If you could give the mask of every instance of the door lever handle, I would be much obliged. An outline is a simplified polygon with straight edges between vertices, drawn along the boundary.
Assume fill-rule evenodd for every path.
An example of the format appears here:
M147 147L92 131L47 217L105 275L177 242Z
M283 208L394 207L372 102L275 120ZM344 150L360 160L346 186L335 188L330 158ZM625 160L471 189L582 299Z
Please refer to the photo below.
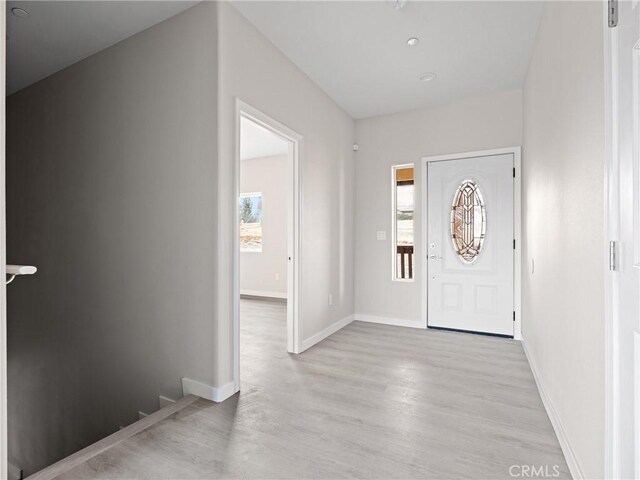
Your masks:
M430 256L429 254L429 259L432 260L442 259L442 257L440 256L436 256L435 254L431 254Z

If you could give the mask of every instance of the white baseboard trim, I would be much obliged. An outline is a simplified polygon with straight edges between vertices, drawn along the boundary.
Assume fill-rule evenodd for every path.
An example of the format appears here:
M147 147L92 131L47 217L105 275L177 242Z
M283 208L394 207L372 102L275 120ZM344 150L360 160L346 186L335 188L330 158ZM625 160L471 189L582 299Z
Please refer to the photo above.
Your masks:
M571 474L574 480L580 480L585 478L583 471L573 450L570 444L561 420L550 398L546 392L534 360L523 337L521 342L539 392L544 406L555 432Z
M230 382L220 387L214 387L192 379L186 378L182 378L183 396L193 395L219 403L222 402L233 395L238 391L235 387L234 382Z
M21 469L14 465L10 463L7 464L8 472L8 480L22 480L23 476L23 473Z
M241 290L240 295L254 296L259 297L265 297L272 298L287 299L287 293L277 292L264 291L248 290Z
M353 318L358 321L362 321L372 323L389 325L413 328L426 329L425 322L420 320L412 320L400 319L363 314L356 313Z
M354 315L350 315L337 321L311 337L303 341L301 347L301 353L310 348L344 327L351 323L354 319Z

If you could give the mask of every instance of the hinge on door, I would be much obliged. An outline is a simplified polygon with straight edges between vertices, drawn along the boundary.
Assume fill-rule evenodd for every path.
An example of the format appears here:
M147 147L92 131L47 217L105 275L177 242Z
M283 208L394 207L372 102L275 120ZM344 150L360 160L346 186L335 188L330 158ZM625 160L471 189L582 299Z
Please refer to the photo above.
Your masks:
M516 319L516 313L517 312L513 311L513 320L515 323Z
M516 176L516 170L514 166L513 171L513 178L517 177Z
M611 28L616 27L618 23L618 0L608 0L608 26Z
M610 241L609 244L609 270L611 271L615 271L616 269L616 262L617 258L616 251L616 242L614 241Z
M516 247L516 239L513 239L513 248L515 251Z

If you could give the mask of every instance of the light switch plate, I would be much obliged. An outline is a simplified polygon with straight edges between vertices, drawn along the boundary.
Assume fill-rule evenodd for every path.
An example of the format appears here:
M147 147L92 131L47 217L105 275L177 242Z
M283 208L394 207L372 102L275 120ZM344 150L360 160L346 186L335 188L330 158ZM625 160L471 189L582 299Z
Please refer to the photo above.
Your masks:
M376 236L378 241L382 241L386 240L386 231L377 231L377 232Z

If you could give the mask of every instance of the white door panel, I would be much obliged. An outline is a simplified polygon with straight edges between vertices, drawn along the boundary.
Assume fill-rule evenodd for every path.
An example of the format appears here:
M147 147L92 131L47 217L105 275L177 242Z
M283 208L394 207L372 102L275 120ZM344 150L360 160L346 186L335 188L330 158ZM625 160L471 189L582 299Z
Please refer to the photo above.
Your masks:
M428 326L502 335L513 336L514 280L513 154L506 154L454 160L428 162L427 202L428 206L427 245L428 265ZM486 230L478 255L468 254L472 260L462 258L454 246L452 235L452 207L458 188L466 181L471 181L475 186L483 204ZM477 235L481 226L479 205L466 217L470 236Z
M613 411L608 420L610 432L608 436L609 475L615 478L640 478L640 357L638 333L640 327L640 226L640 3L635 2L618 2L618 26L608 31L611 35L612 99L612 141L613 145L611 181L610 186L612 193L609 208L609 240L618 240L618 245L615 269L610 278L613 293L611 301L614 305L613 326L609 326L611 341L609 353L611 366L608 374L611 387L609 409Z

